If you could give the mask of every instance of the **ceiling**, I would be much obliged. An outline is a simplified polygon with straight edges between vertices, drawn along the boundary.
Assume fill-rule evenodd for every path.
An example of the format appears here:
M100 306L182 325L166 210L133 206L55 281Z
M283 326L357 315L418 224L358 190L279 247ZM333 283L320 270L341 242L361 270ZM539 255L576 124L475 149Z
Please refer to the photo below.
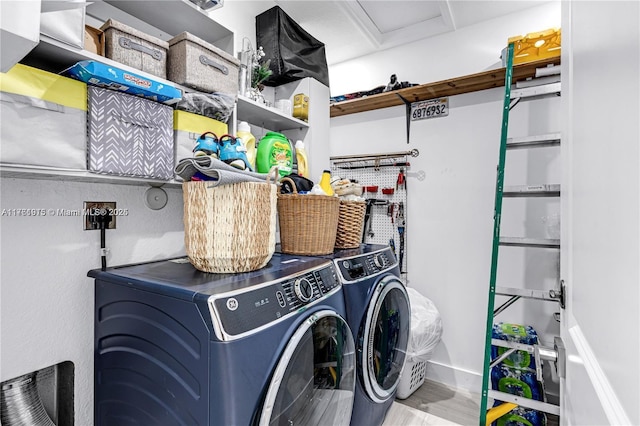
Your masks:
M250 3L259 4L256 14L268 9L274 5L278 5L303 28L317 39L325 44L328 65L332 65L371 53L448 32L545 3L550 0L414 0L410 1L402 0L275 0L243 3L246 8Z

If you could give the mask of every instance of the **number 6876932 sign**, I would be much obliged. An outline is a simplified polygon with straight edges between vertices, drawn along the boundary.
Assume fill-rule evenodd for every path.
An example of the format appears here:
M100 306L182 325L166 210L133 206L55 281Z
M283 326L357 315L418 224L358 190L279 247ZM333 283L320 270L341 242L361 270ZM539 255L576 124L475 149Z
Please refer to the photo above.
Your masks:
M415 102L411 104L411 121L414 121L432 118L448 116L449 111L448 102L448 97L443 97L445 98L431 99L431 100Z

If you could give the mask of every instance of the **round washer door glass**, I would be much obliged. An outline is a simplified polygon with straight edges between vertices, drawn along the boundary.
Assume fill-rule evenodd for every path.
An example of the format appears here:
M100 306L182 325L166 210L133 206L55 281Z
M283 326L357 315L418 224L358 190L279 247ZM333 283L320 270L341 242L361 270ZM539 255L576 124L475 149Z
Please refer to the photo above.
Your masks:
M260 419L259 425L349 425L354 399L355 377L355 348L351 331L345 320L338 313L328 310L324 310L315 313L301 324L288 343L279 361L268 389Z
M363 383L369 397L376 402L384 402L392 396L398 385L405 359L410 329L410 308L408 296L403 284L395 277L389 276L382 279L376 286L368 310L363 332L360 342L364 347L358 348L361 358L360 363Z

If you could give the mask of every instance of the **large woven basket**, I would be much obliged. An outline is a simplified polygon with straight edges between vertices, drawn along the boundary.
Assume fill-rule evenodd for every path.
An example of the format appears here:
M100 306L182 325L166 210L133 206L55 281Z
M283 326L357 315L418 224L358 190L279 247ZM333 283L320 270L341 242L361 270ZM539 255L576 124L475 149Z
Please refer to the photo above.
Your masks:
M335 244L335 248L343 249L350 248L358 248L361 242L366 208L366 202L350 201L340 201L339 213L339 217Z
M275 250L276 234L277 188L275 184L247 182L211 187L210 182L183 182L185 241L186 252L194 267L204 272L225 273L247 272L262 268L269 262Z
M339 213L339 199L335 197L322 195L298 194L294 181L285 177L281 181L290 181L295 193L289 194L278 194L277 204L280 230L281 252L302 255L321 255L333 253L335 243Z

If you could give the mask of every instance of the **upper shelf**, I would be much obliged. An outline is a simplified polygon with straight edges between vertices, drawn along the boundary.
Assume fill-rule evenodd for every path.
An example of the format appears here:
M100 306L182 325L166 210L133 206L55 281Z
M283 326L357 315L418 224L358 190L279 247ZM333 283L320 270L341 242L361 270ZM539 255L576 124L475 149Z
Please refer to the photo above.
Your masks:
M330 106L330 117L335 117L390 107L404 105L400 96L410 102L414 102L455 95L504 86L505 74L505 68L500 68L483 72L416 86L336 103ZM560 56L553 58L549 58L513 66L513 74L512 81L514 82L535 76L536 68L545 67L550 64L560 65Z
M238 96L237 113L239 121L246 121L264 128L281 131L296 129L301 129L310 127L308 123L283 113L275 108L270 108L263 105L250 99L240 95Z

